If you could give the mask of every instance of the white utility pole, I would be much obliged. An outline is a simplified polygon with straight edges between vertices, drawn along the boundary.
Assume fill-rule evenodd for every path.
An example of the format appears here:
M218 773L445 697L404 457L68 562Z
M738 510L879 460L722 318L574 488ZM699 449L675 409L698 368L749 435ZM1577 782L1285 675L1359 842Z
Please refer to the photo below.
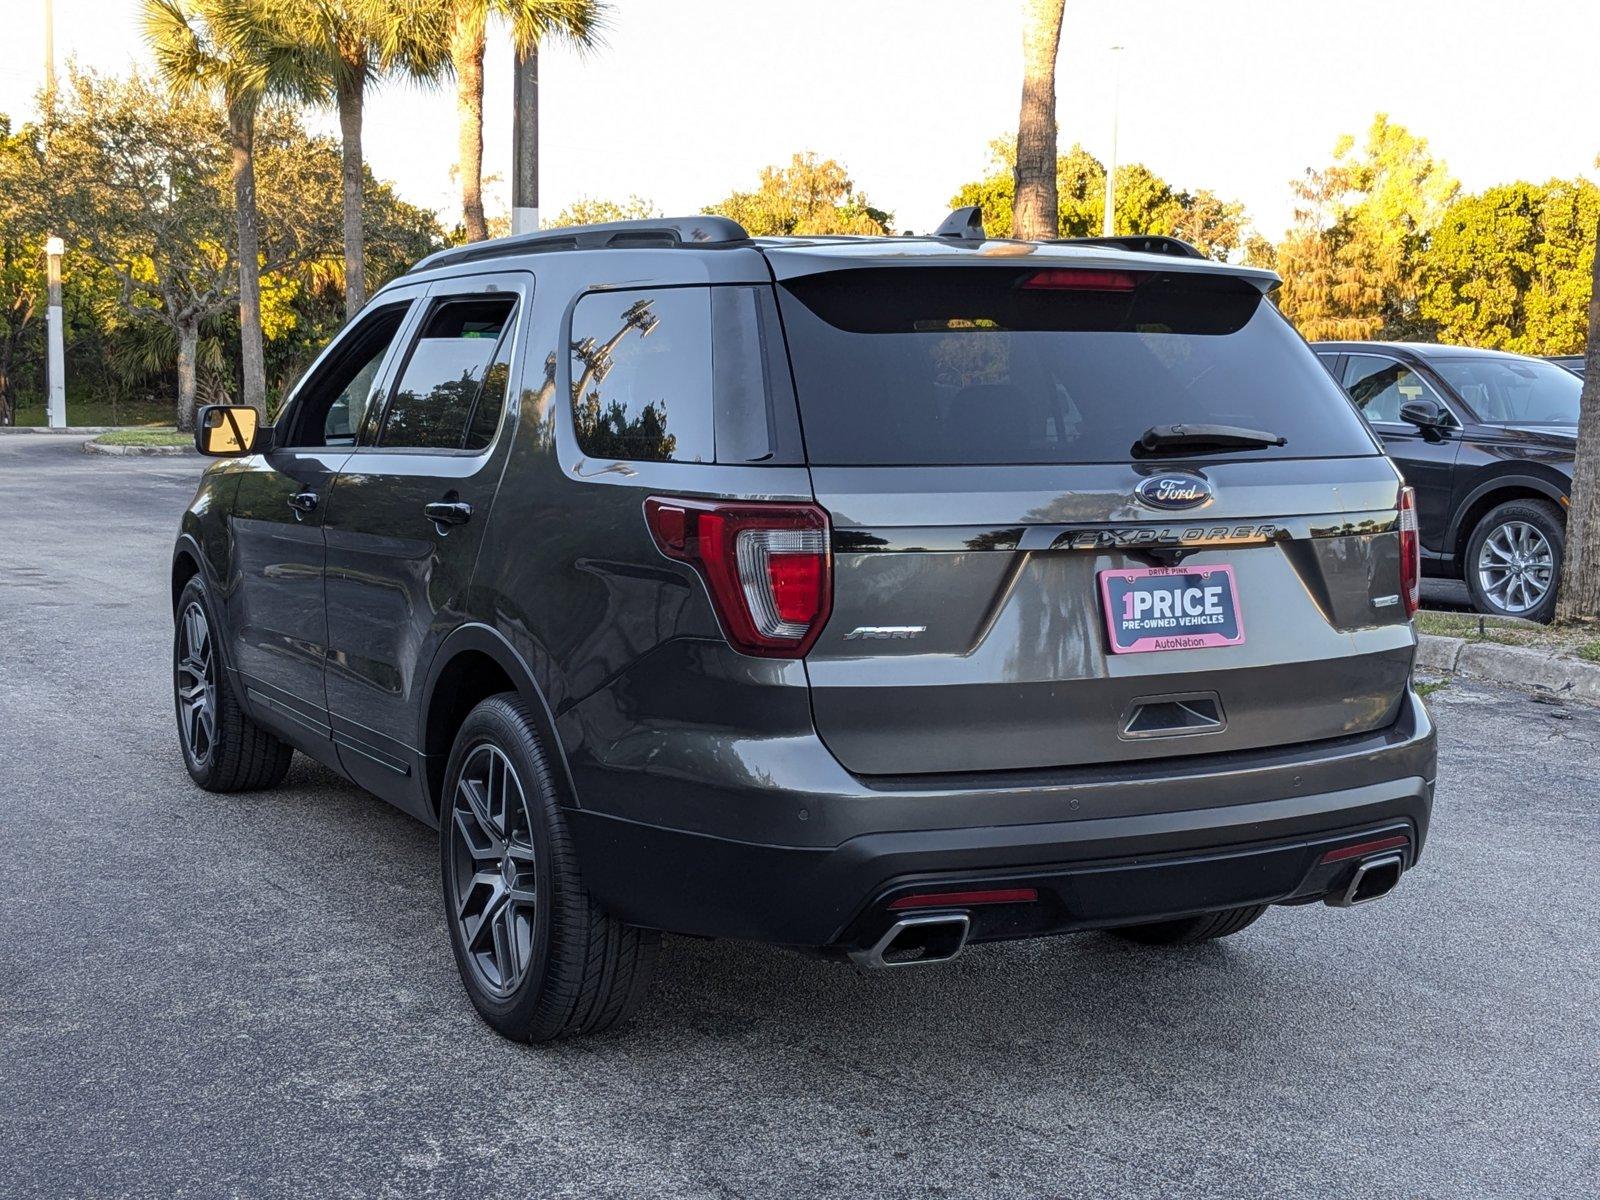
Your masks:
M67 424L64 367L64 341L60 267L64 246L61 238L52 235L46 242L48 269L48 299L47 316L48 348L47 361L48 383L47 424L52 428L65 428Z
M1118 117L1120 98L1121 44L1110 46L1114 64L1114 79L1111 148L1110 158L1106 168L1102 236L1109 237L1115 235L1114 180L1117 163Z
M538 48L535 44L526 55L515 56L512 188L512 234L536 232L539 228L538 93Z
M66 413L64 365L64 341L60 267L64 246L61 238L53 235L46 240L48 274L47 319L47 425L52 428L66 428ZM53 0L44 0L46 138L52 125L56 85L53 36Z

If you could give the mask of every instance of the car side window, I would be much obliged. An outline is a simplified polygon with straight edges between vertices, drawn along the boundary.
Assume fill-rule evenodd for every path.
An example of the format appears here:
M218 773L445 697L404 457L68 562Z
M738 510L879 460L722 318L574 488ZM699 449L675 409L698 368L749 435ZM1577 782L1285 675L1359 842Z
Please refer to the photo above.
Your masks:
M1437 399L1436 393L1423 379L1408 367L1392 359L1373 355L1352 354L1348 357L1344 372L1344 387L1370 422L1395 424L1401 423L1400 412L1402 405L1410 401L1427 398Z
M516 296L505 294L434 299L410 349L375 442L381 448L484 449L492 439L504 399L509 368L509 346Z
M332 352L299 387L283 445L296 447L352 446L367 410L375 401L374 386L379 370L409 308L410 301L380 306L362 315L356 324L339 339Z
M700 287L589 293L579 300L573 313L570 349L572 403L576 438L582 451L597 458L643 461L710 462L714 460L713 374L710 289Z

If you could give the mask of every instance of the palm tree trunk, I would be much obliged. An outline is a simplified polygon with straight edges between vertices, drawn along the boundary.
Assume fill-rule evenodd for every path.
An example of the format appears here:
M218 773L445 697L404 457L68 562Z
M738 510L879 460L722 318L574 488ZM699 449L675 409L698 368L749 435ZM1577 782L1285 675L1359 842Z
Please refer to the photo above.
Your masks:
M176 411L176 426L179 431L189 432L194 429L196 413L196 369L199 332L199 320L182 315L176 323L178 345L177 358L178 393Z
M458 163L466 236L469 241L484 240L488 235L482 199L483 105L483 73L485 42L483 26L458 23L452 35L451 54L457 80L458 144Z
M1596 255L1592 269L1584 375L1565 555L1556 614L1558 620L1600 620L1600 221L1596 224Z
M363 157L362 136L364 93L364 80L358 72L339 83L337 99L342 147L343 230L346 319L353 318L366 302L366 290L364 273L363 188Z
M236 102L229 106L232 178L235 194L239 260L239 312L242 358L242 402L258 409L265 424L265 373L263 336L261 323L259 238L253 156L254 108Z
M1056 172L1057 138L1055 75L1065 0L1025 0L1023 40L1024 72L1017 145L1012 236L1036 241L1059 236Z

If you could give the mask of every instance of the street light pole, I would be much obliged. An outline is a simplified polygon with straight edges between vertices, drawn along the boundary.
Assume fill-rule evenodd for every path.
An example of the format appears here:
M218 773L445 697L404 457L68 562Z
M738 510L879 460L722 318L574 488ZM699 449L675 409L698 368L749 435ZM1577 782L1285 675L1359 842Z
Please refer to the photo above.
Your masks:
M46 241L48 294L47 321L47 364L48 384L47 423L50 428L63 429L67 425L64 368L64 342L60 267L64 246L61 238L53 236Z
M512 185L512 234L535 232L539 229L538 160L538 48L535 44L525 55L517 54L514 69L514 107Z
M60 268L64 245L60 237L52 235L46 238L47 277L47 425L51 428L66 428L66 417L64 365L64 341ZM46 151L48 155L48 139L53 122L56 85L53 28L53 0L44 0L45 72L45 123Z
M1109 237L1115 235L1114 180L1117 162L1118 120L1120 100L1120 63L1122 46L1114 44L1111 48L1114 64L1113 113L1110 159L1106 168L1102 236Z

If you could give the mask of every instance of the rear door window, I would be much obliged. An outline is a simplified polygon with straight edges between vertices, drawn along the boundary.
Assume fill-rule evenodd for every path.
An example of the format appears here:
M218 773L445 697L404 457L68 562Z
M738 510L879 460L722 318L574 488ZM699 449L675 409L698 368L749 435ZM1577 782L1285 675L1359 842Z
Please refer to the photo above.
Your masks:
M817 465L1049 464L1128 461L1134 444L1150 426L1183 423L1227 424L1283 436L1286 445L1238 452L1247 457L1328 457L1376 454L1377 448L1328 371L1254 286L1236 278L1195 273L984 267L869 269L832 272L792 279L779 289L808 456Z
M379 447L447 450L484 449L492 438L504 398L514 297L506 294L434 299L410 351L388 406L377 441Z

